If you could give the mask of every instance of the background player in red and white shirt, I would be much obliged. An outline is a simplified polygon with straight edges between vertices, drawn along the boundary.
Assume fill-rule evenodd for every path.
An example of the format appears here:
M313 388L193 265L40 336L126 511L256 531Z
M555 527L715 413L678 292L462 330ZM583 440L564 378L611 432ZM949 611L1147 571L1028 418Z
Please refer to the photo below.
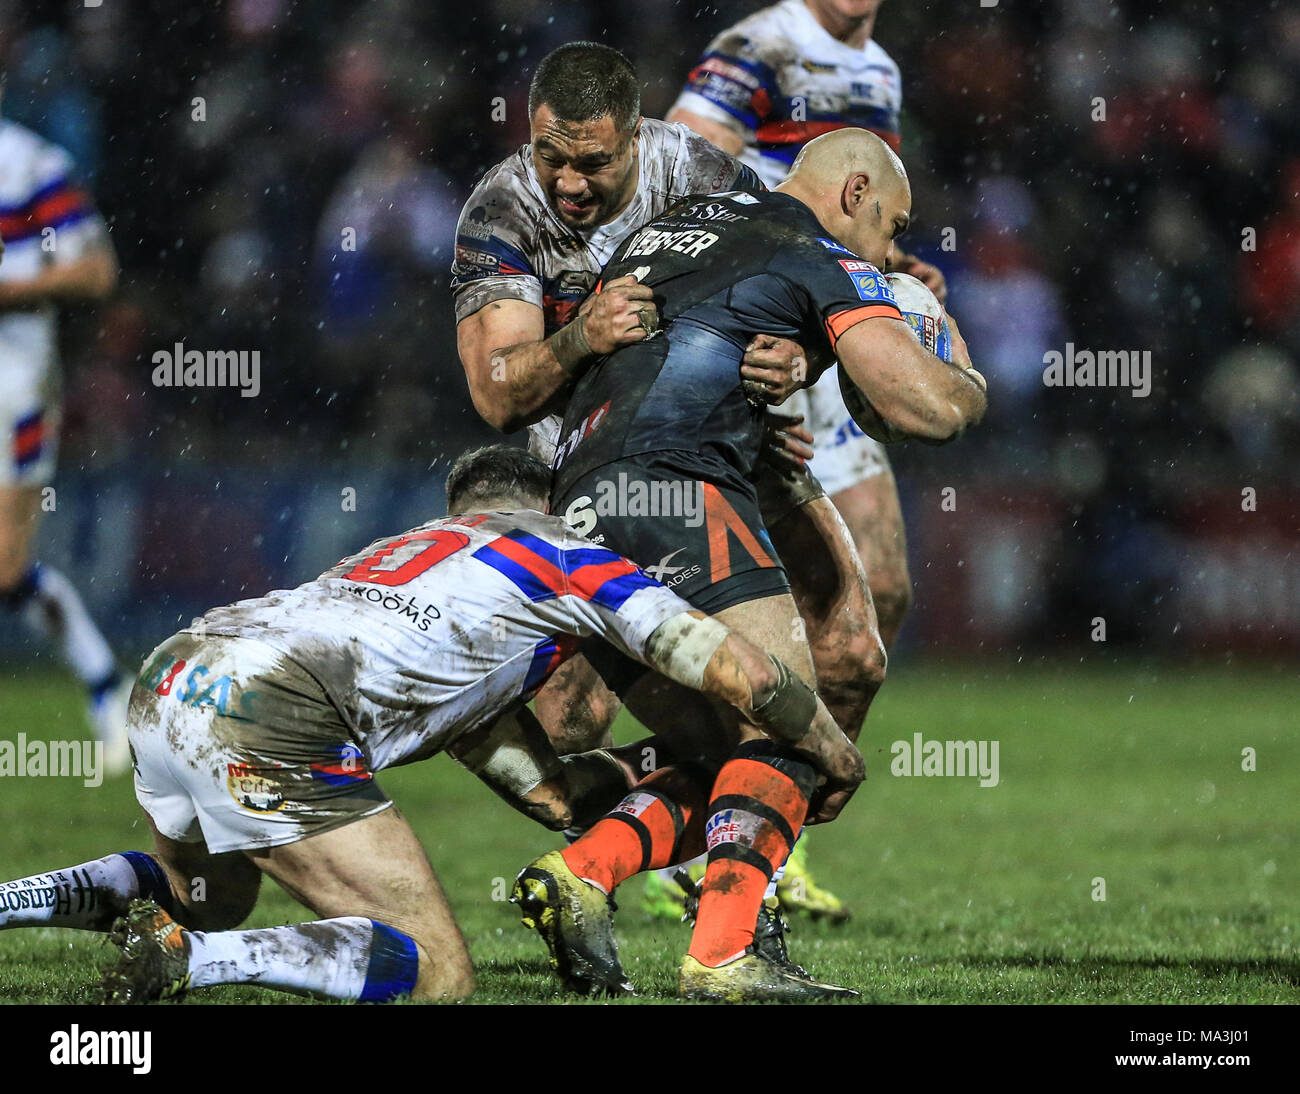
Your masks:
M42 508L42 491L54 477L60 413L60 382L57 347L57 308L60 303L104 299L115 287L119 267L105 227L86 192L74 180L70 155L19 124L0 117L0 316L0 622L20 617L37 636L59 643L65 660L89 690L89 716L97 737L105 743L105 766L111 774L129 768L124 715L131 684L118 672L112 653L69 580L58 571L34 561L34 546Z
M432 869L409 825L375 783L375 772L449 751L517 807L556 829L573 820L581 757L564 767L524 704L583 638L597 636L676 681L731 704L826 774L825 820L862 779L861 757L811 691L775 660L682 600L625 559L580 537L544 511L551 472L528 453L500 446L462 456L447 479L450 515L374 543L303 586L213 610L155 650L138 678L131 700L131 739L137 762L136 792L154 835L154 853L126 852L0 885L0 927L56 926L105 931L125 911L115 931L124 957L105 982L109 1002L140 1002L219 983L245 983L341 999L464 997L474 988L470 956ZM263 872L323 918L311 924L235 932L255 903ZM632 779L608 757L599 760L613 795L596 806L601 812L624 796Z
M846 127L864 128L879 135L897 152L902 95L899 68L871 35L883 0L787 0L760 10L715 37L692 72L668 118L686 124L755 169L770 188L779 183L803 146L817 135ZM802 414L818 445L812 467L851 529L865 565L884 644L891 648L912 599L904 530L897 491L885 448L858 429L844 404L833 369L827 371L816 385L786 401L782 408ZM917 276L944 302L944 276L936 267L896 251L888 268Z

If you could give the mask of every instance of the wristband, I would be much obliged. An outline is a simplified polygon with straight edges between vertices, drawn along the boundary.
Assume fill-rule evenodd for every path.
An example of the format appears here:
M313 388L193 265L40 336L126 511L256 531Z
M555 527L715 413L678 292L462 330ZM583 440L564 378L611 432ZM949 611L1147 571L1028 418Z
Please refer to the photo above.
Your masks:
M808 735L817 712L817 697L804 681L790 670L781 660L768 654L777 671L777 682L770 695L762 702L754 706L752 712L759 723L774 732L784 743L795 744Z
M567 376L575 376L593 357L598 356L587 341L584 328L585 316L579 316L549 338L548 343L556 360Z

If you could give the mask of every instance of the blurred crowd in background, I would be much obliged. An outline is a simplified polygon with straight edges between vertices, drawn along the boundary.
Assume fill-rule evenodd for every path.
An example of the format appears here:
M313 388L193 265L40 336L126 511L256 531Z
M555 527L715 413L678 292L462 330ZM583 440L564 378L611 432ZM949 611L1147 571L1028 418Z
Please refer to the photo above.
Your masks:
M515 0L235 0L197 5L0 1L0 51L9 71L2 112L67 148L83 168L125 268L121 289L107 306L69 313L64 327L67 411L62 468L194 464L437 465L490 433L470 407L456 352L447 274L455 219L474 181L527 139L526 85L538 59L564 41L592 37L625 50L644 79L643 114L662 118L710 38L760 5L756 0L571 0L563 5ZM903 157L912 177L915 225L903 244L946 271L952 309L991 388L988 422L951 449L900 450L896 460L905 499L934 482L969 483L997 496L1052 494L1060 541L1046 595L1062 612L1106 583L1116 611L1140 635L1140 606L1175 579L1176 530L1206 495L1251 486L1266 500L1295 482L1300 435L1300 6L1271 0L1244 6L1129 0L1062 0L994 7L886 0L874 34L903 70ZM153 388L151 353L173 345L261 350L262 395ZM1044 353L1069 344L1088 349L1151 351L1152 393L1043 386ZM341 246L345 227L357 231L356 252Z

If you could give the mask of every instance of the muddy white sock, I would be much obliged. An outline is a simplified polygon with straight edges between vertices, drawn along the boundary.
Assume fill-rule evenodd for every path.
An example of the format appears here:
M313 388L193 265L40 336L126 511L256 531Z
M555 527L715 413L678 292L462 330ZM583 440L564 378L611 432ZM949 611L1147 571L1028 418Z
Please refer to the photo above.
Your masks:
M142 852L131 851L113 854L86 863L0 884L0 929L28 926L48 926L107 931L115 917L124 913L130 900L137 897L155 900L167 910L174 906L170 886L155 859Z
M360 917L343 917L302 924L242 931L186 932L191 948L189 971L191 989L219 984L246 984L343 1000L382 1002L412 991L419 967L415 944L408 936L376 921Z

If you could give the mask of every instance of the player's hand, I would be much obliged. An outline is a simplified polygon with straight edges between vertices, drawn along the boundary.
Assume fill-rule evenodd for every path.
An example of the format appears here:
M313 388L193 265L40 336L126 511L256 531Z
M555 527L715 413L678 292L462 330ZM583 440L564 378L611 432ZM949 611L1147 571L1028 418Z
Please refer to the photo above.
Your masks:
M743 389L750 402L755 405L780 405L794 392L809 385L809 366L803 348L796 342L771 335L759 334L754 337L747 348L740 371Z
M899 254L895 260L889 264L889 272L898 272L908 274L920 280L935 296L941 305L946 305L947 291L946 278L938 267L923 261L913 255Z
M592 294L578 312L583 324L583 333L593 352L602 355L608 354L621 347L643 340L659 329L659 318L651 287L639 283L635 277L629 274L605 284L599 293Z
M807 824L826 823L836 818L866 777L865 761L856 746L846 742L845 746L836 749L828 761L818 765L826 778L814 793L809 806Z
M826 786L815 791L809 807L808 816L804 826L828 823L835 820L856 791L857 787L830 790Z
M971 360L968 347L957 326L955 319L945 310L950 332L950 339L952 347L952 363L956 364L963 368L982 389L987 393L987 382L985 377L975 369Z
M764 455L771 460L791 462L801 466L814 455L814 437L802 424L805 418L801 415L781 413L769 409L766 414L764 446Z

